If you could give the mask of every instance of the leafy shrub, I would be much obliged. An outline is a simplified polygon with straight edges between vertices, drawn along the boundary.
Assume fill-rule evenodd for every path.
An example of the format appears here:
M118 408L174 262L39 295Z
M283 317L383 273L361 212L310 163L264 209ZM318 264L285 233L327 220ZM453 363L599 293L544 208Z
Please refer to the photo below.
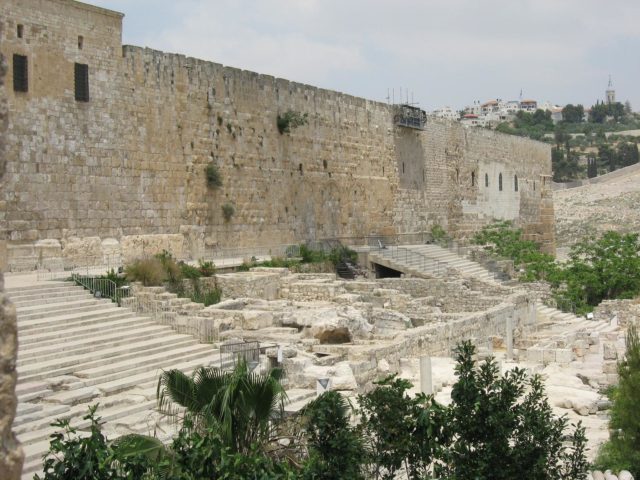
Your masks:
M99 278L102 278L114 282L118 288L123 286L127 284L127 279L123 276L119 275L115 270L116 269L111 268L107 273L107 275L104 275Z
M209 163L206 167L205 172L206 174L207 184L209 188L216 189L223 185L222 178L219 169L215 163Z
M231 203L227 202L221 206L222 210L223 216L226 222L230 221L235 212L235 208L234 207Z
M180 265L182 277L193 280L193 279L197 279L201 277L202 273L200 269L196 267L190 265L186 263L181 263Z
M51 426L62 430L51 435L50 448L44 459L43 477L36 475L34 480L107 480L120 478L112 460L113 452L106 438L101 432L100 418L96 416L97 405L89 407L89 412L83 419L90 421L89 435L80 435L75 427L71 427L68 419L56 420Z
M198 268L200 272L200 274L204 277L210 277L216 274L216 267L214 263L210 261L204 261L200 258Z
M194 292L189 297L193 302L198 303L202 303L206 306L208 306L219 303L221 299L222 295L222 290L217 287L203 292L199 288L194 290Z
M127 279L131 281L137 281L142 282L144 286L160 286L167 280L167 273L162 263L158 258L153 257L149 258L139 259L127 266L125 270Z
M287 110L283 115L278 114L277 119L277 127L280 134L289 133L293 129L308 123L308 114L306 113L302 114L291 110Z
M306 426L305 430L308 438L309 458L304 466L302 478L317 480L332 480L340 478L357 480L363 478L361 465L364 459L365 452L361 437L358 431L350 426L350 406L343 396L333 390L325 393L307 405L302 413Z
M515 268L523 270L520 276L521 281L547 280L557 284L559 280L559 270L553 256L540 252L540 246L532 241L522 239L522 230L513 228L511 222L505 221L486 226L472 238L472 243L479 245L484 245L484 249L494 255L513 260Z
M241 272L248 272L254 265L249 262L245 261L242 264L236 267L236 271Z
M431 234L432 240L436 243L441 243L447 239L448 237L446 231L438 224L434 224L431 229Z
M170 252L164 250L160 253L155 255L162 265L166 273L166 278L169 283L170 288L176 289L181 288L182 274L182 270L180 266L175 260Z

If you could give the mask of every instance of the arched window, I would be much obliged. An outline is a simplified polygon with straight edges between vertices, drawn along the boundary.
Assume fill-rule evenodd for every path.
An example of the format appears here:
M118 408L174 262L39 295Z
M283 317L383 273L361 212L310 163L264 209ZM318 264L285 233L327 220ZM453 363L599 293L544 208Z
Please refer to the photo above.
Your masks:
M488 187L489 185L489 179L488 174L485 174L485 187Z
M518 190L518 179L517 175L514 175L514 188L517 193Z
M475 186L475 172L471 172L471 185L472 187Z
M502 173L500 173L499 176L499 191L502 191L503 190Z

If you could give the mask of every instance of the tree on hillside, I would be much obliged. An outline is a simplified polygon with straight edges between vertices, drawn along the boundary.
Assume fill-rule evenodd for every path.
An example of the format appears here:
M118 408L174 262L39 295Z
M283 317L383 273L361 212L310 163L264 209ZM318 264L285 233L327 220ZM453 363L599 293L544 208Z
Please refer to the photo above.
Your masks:
M582 123L584 114L584 106L579 104L574 106L573 104L568 104L562 109L563 121L567 123Z
M596 104L591 107L589 118L589 121L593 123L598 123L600 124L605 122L607 117L608 112L607 105L598 101Z
M629 116L633 113L631 104L629 100L626 100L624 104L624 110L626 115Z
M571 306L573 310L581 313L588 311L605 299L632 298L640 293L640 242L638 234L621 234L617 232L608 231L599 238L591 238L583 241L573 246L570 253L570 257L562 273L563 280L561 289L556 292L556 297L560 305Z
M614 171L617 168L616 163L616 156L615 152L610 145L606 144L598 146L598 153L599 165L604 168L605 168L610 172Z
M620 142L617 147L617 164L621 167L632 165L638 163L639 159L638 145L634 142Z

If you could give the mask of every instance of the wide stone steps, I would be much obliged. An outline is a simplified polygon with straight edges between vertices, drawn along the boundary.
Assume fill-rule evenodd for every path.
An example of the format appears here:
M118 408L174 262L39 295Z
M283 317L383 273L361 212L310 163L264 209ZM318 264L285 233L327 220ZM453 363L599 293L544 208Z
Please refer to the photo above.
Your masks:
M168 326L158 324L150 317L140 317L127 309L118 307L108 299L94 299L88 291L69 283L43 282L39 285L10 290L9 295L17 302L18 331L20 345L18 363L18 410L14 428L26 452L23 478L30 478L42 468L42 456L49 450L49 436L57 430L50 425L57 419L68 419L72 426L85 430L90 424L84 418L90 405L100 403L98 413L110 438L126 432L150 433L148 422L157 422L160 417L155 413L157 381L162 371L175 368L189 374L200 366L220 366L220 352L213 345L200 343L189 335L177 333ZM290 391L293 411L297 411L316 393L311 390ZM165 436L174 430L167 428ZM188 300L175 302L187 304Z
M410 245L402 246L400 250L392 247L379 250L371 255L371 259L375 262L377 256L381 257L401 271L406 273L419 274L441 277L445 275L447 269L454 269L465 275L496 284L495 276L483 266L467 259L436 245L429 244L427 245Z

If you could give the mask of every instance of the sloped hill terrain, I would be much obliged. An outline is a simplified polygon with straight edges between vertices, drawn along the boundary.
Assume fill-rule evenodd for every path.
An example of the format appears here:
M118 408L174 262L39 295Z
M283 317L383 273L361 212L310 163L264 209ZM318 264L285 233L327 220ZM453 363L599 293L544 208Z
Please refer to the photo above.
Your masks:
M594 234L598 235L608 230L613 230L623 233L640 232L640 169L626 175L612 178L602 182L554 192L554 204L556 219L556 237L558 249L560 255L572 245L587 236Z

